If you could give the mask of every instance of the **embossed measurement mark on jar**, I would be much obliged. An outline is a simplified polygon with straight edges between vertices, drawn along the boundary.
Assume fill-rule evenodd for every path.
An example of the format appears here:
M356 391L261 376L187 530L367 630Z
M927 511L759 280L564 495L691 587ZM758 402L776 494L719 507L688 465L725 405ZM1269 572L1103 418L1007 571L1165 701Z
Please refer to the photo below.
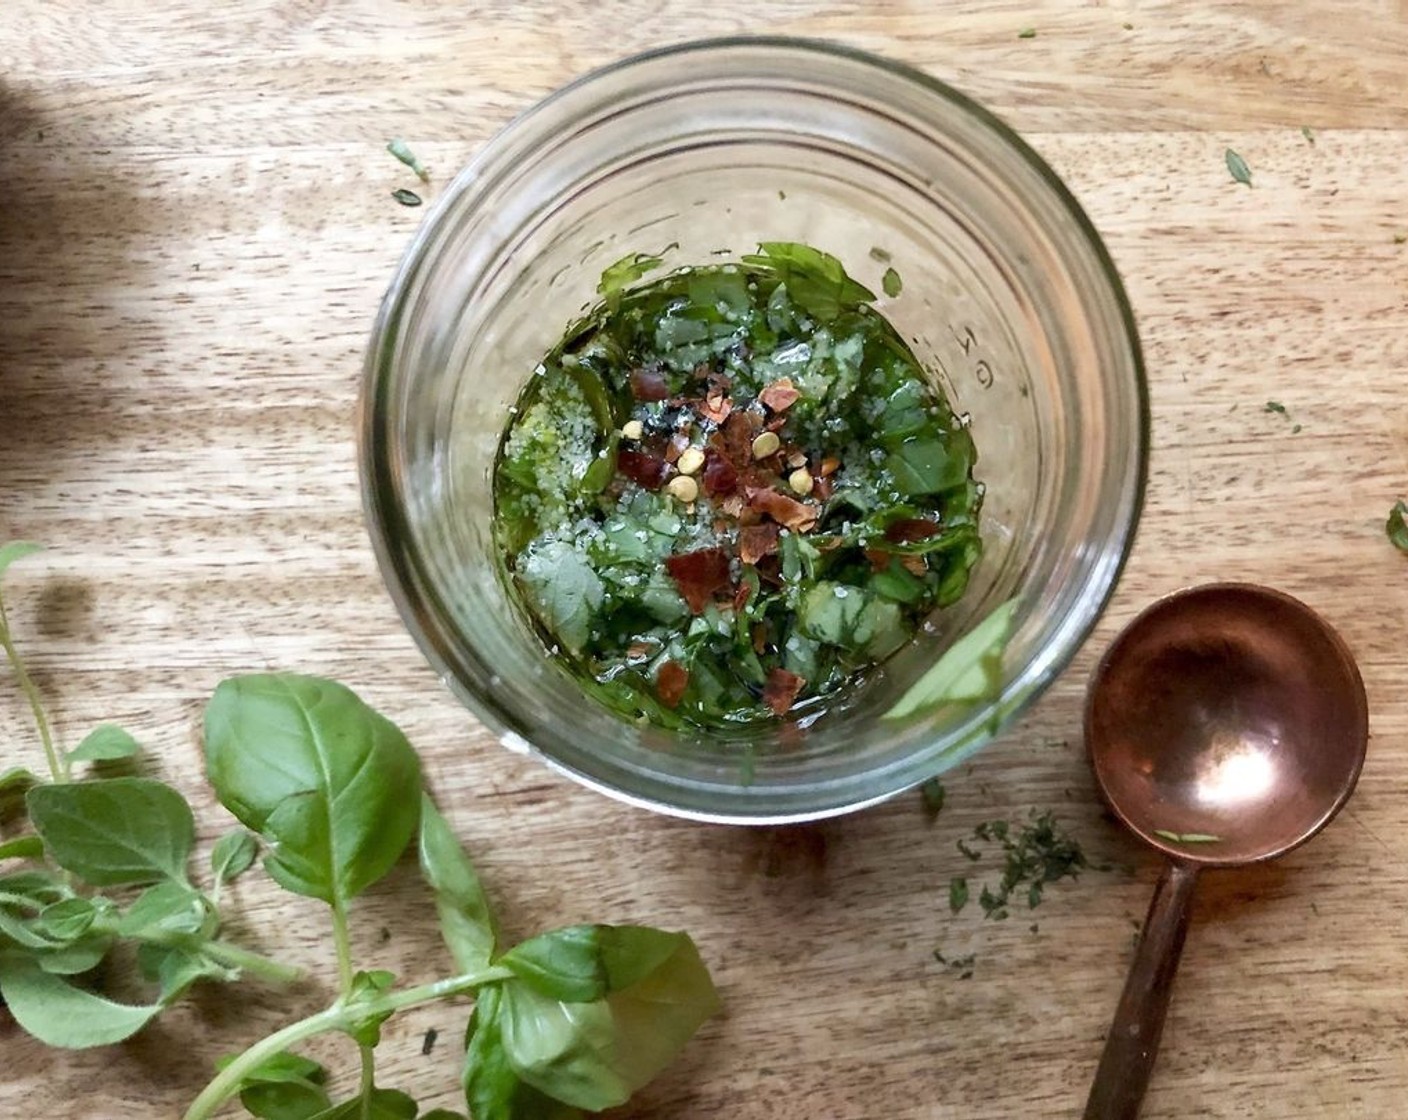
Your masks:
M953 333L965 356L972 358L974 363L972 369L973 375L983 389L991 388L995 380L995 375L992 367L988 361L974 353L979 347L977 336L971 327L964 327L962 334L956 330Z

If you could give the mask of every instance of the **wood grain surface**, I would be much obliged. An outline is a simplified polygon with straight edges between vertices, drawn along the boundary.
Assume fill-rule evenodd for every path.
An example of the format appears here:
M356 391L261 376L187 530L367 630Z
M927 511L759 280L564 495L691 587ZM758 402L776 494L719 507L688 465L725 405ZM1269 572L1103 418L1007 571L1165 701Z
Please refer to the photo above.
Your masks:
M645 921L694 932L728 1004L673 1069L618 1116L744 1120L969 1120L1078 1114L1157 867L1103 817L1080 747L1080 703L1093 660L1121 624L1154 595L1208 578L1260 579L1305 599L1337 625L1360 660L1373 712L1370 757L1351 808L1315 842L1272 867L1205 878L1146 1117L1397 1117L1408 1109L1408 862L1408 559L1386 544L1383 519L1408 482L1408 11L1390 0L1302 3L910 3L264 0L230 5L179 0L6 0L0 7L0 536L44 540L52 550L12 571L13 622L69 745L99 720L120 720L150 745L154 770L193 797L205 843L228 825L202 780L197 729L204 700L223 675L273 666L339 676L405 726L514 933L582 920ZM404 135L444 182L513 114L572 77L637 49L722 31L792 33L834 39L914 63L984 101L1018 127L1067 180L1101 231L1128 284L1150 359L1154 449L1146 513L1130 568L1097 635L1030 717L948 781L948 808L930 825L914 797L818 827L750 831L682 823L622 807L504 751L444 692L404 631L380 582L361 522L352 430L362 351L379 295L424 211L398 207L387 192L416 183L382 148ZM324 915L253 874L235 887L238 938L311 967L320 979L297 989L207 988L127 1045L83 1054L48 1050L0 1023L0 1114L15 1117L175 1117L207 1077L214 1058L325 1002L334 968ZM968 866L953 844L980 820L1054 807L1107 870L1052 889L1038 911L998 922L948 913L946 883ZM442 961L432 914L409 868L358 904L356 944L360 960L425 979ZM392 1021L382 1080L453 1107L463 1008L435 1007ZM39 761L17 692L0 682L0 763ZM1222 159L1232 145L1252 167L1254 189L1231 183ZM977 955L971 980L935 962L933 949ZM319 1051L350 1076L353 1055L333 1043Z

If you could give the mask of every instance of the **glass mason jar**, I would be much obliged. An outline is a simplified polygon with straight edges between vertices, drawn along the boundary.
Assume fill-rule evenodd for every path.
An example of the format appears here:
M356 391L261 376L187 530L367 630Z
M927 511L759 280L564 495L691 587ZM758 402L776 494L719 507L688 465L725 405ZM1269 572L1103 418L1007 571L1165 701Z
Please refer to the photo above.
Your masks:
M1117 273L1090 222L1050 168L991 113L923 73L855 51L816 42L759 38L699 42L637 56L589 75L548 98L504 129L452 183L412 243L381 307L367 359L360 434L366 512L380 565L405 622L444 680L502 741L597 789L657 810L709 820L760 824L819 818L873 804L960 762L1033 701L1068 663L1103 610L1131 544L1143 495L1148 441L1147 396L1133 319ZM852 275L877 292L888 254L903 280L903 294L881 305L959 414L970 420L985 497L982 514L983 554L963 599L939 613L848 702L813 719L743 735L670 732L629 722L590 699L545 648L511 595L493 547L491 469L509 410L537 363L594 296L602 269L629 253L676 245L666 264L713 263L753 251L759 241L801 241L839 257ZM999 690L988 702L943 707L896 721L878 719L955 639L1009 598L1018 601Z

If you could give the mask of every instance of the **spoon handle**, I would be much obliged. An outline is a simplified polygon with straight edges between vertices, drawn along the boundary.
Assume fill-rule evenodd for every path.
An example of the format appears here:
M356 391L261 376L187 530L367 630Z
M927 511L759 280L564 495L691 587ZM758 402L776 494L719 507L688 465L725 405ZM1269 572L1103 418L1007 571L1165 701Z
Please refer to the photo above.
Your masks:
M1139 944L1111 1026L1084 1113L1084 1120L1132 1120L1137 1116L1152 1073L1188 925L1190 905L1197 874L1196 866L1172 861L1166 865L1151 900Z

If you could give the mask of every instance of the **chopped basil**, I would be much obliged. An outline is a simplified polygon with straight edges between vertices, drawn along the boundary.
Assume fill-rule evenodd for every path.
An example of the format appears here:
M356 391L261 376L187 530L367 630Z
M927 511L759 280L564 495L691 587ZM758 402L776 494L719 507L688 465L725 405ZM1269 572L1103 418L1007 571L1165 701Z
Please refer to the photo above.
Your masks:
M420 196L414 192L404 188L400 188L391 192L391 197L403 206L412 207L417 207L423 204Z
M848 276L838 259L808 246L768 241L739 263L682 268L644 283L665 253L629 253L605 271L598 289L603 301L570 326L530 380L502 440L494 472L495 534L507 579L530 618L594 697L623 715L666 726L740 727L819 707L905 644L932 610L956 601L980 552L974 443L892 326L871 306L876 296Z

